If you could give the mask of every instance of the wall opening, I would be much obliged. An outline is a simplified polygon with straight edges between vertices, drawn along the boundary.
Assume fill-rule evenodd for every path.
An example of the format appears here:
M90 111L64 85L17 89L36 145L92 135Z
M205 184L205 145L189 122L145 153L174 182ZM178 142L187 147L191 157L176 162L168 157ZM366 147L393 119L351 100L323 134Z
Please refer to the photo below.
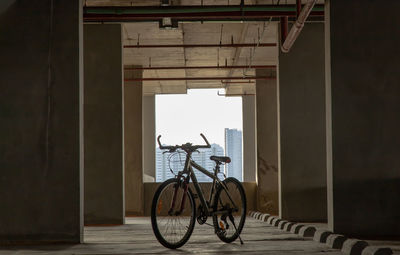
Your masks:
M195 144L203 144L204 142L200 136L200 132L204 134L212 145L211 149L204 149L199 153L193 153L193 159L209 171L213 170L214 164L209 158L212 155L226 155L232 157L232 162L223 169L227 177L231 176L235 177L241 181L243 180L243 155L242 128L243 124L242 109L242 97L231 97L219 96L218 92L224 95L224 91L220 89L190 89L187 94L159 95L156 96L156 136L162 135L162 143L168 145L182 144L188 142ZM155 181L160 182L172 177L183 168L185 156L181 153L177 153L171 156L169 153L164 154L158 147L155 142L156 150L155 158L156 162ZM208 182L212 180L203 174L195 172L199 182Z

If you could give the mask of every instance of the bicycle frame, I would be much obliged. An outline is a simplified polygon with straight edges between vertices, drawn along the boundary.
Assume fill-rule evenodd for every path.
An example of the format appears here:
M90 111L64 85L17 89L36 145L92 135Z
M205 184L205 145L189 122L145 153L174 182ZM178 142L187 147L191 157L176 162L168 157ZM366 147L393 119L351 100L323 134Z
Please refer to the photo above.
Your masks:
M208 215L206 216L211 216L217 214L227 213L227 211L219 211L215 212L209 208L215 202L212 201L214 193L215 192L217 183L222 186L231 202L236 209L237 207L232 198L225 184L219 179L217 175L219 168L217 165L214 170L214 175L191 159L191 154L187 153L186 157L184 170L178 173L178 178L182 176L183 174L187 174L186 180L184 188L185 190L181 203L180 211L179 213L183 212L186 198L186 194L188 187L189 182L191 178L196 191L202 205ZM202 173L213 179L213 182L211 190L209 199L209 203L207 203L202 190L197 180L197 178L193 170L193 168L197 169ZM170 210L172 212L176 202L176 197L177 191L179 187L177 186L174 192L173 199Z

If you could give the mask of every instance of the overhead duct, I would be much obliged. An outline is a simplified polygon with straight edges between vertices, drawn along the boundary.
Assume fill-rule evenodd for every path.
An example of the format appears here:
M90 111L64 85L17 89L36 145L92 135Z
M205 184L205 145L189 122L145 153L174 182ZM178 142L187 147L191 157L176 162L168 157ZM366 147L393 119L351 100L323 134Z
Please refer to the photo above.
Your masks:
M287 53L289 52L294 43L301 32L304 26L304 24L311 12L317 0L308 0L308 1L304 6L301 11L298 18L292 27L284 42L282 44L281 48L282 52Z

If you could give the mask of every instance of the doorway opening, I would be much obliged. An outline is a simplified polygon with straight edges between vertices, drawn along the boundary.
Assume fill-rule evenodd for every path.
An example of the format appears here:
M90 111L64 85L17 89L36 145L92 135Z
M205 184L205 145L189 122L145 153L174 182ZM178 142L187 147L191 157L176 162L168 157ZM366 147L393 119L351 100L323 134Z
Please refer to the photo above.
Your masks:
M243 155L242 128L243 124L242 109L242 97L231 97L219 96L225 92L220 89L190 89L187 94L159 95L156 96L156 136L162 135L162 143L170 145L183 144L189 142L195 144L203 144L204 142L200 136L202 132L207 138L211 145L211 149L203 149L198 153L193 154L193 159L211 172L215 164L208 158L212 155L216 155L221 156L225 155L231 157L232 162L223 169L227 177L231 176L243 181ZM178 171L182 170L184 162L184 157L178 153L174 155L163 154L163 151L158 148L158 144L156 144L156 182L162 182L174 176ZM211 182L211 179L203 174L199 173L195 171L199 182Z

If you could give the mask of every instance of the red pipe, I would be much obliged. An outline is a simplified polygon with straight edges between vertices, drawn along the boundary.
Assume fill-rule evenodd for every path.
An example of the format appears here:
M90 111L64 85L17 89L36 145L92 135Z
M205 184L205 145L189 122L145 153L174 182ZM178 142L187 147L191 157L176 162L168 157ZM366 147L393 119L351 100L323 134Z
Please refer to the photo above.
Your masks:
M277 47L276 43L262 43L258 44L252 43L244 43L242 44L184 44L156 45L157 44L151 45L124 45L124 48L187 48L208 47L217 47L215 48L222 47L232 47L236 48L241 47L257 47L255 46L262 47Z
M229 66L181 66L161 67L125 67L124 70L165 70L184 69L240 69L249 68L249 66L245 65L231 66L227 65ZM255 69L273 69L277 67L274 65L253 65L255 66L250 66L250 68Z
M285 17L281 17L280 21L281 29L281 43L282 45L285 40L286 40L288 33L288 18L287 16Z
M248 81L244 82L243 80L243 82L239 81L221 81L222 83L229 84L254 84L254 82Z
M184 81L189 80L222 80L220 81L227 80L244 80L242 79L251 80L269 80L276 79L276 77L259 76L257 77L169 77L149 78L137 78L127 79L123 80L126 82L131 81L176 81L180 80Z
M267 20L271 17L283 17L287 16L292 18L296 18L297 10L295 5L293 10L284 10L280 9L274 10L245 11L239 10L229 11L231 10L223 11L207 11L207 8L214 7L227 7L225 6L177 6L161 7L160 10L166 8L176 11L170 12L163 11L151 13L140 12L132 13L127 13L115 11L115 13L106 12L104 13L94 11L95 9L104 10L111 9L112 11L120 9L128 9L133 8L139 10L149 8L154 9L154 6L149 7L127 6L112 6L108 7L104 6L102 7L84 7L84 11L83 18L84 22L124 22L147 21L160 21L161 19L166 17L180 21L199 21L236 20L240 21L251 20ZM324 6L318 5L319 9L311 12L310 16L320 17L324 17L324 11L320 9ZM192 7L193 12L188 12L186 11ZM258 6L261 7L268 7L268 5ZM197 10L202 7L202 12ZM289 4L284 7L290 6Z
M308 0L307 2L302 9L298 18L294 24L293 25L286 39L283 43L281 47L282 52L286 53L289 52L294 43L301 32L304 26L304 24L306 20L310 14L317 0Z
M285 16L292 17L296 17L296 12L281 12L277 13L271 12L260 12L249 15L242 15L230 13L198 13L187 16L171 15L172 17L181 21L232 21L261 20L266 20L270 17L277 17L277 18ZM126 22L149 21L156 21L160 19L165 15L159 17L159 15L144 16L129 14L124 15L108 14L84 14L83 21L86 22ZM314 11L311 13L313 17L324 17L324 11Z
M301 0L296 0L296 18L298 18L301 12L301 3L302 5Z
M252 93L248 94L250 93L236 94L228 94L224 93L226 94L220 94L218 91L217 94L219 96L226 96L224 97L229 96L252 96L257 95Z

